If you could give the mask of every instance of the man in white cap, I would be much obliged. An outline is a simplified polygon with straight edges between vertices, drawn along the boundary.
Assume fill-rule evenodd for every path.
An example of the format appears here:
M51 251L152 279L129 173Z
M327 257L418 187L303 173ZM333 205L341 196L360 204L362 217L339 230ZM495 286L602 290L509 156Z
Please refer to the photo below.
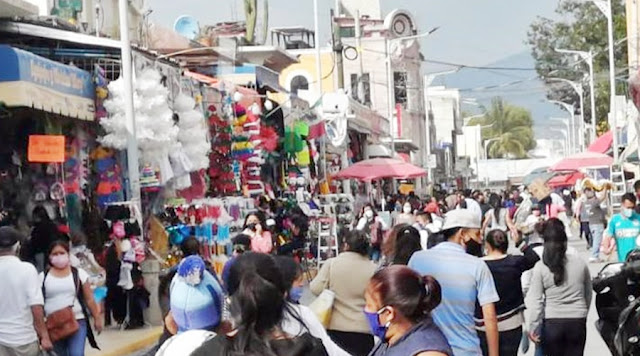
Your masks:
M492 275L485 262L475 256L482 250L482 245L480 217L466 209L457 209L446 214L442 230L447 240L428 250L416 252L409 261L408 266L423 275L431 275L440 283L442 290L442 302L432 313L433 318L447 338L456 356L469 356L482 354L474 320L476 300L482 308L484 323L481 328L486 332L488 356L498 356L499 341L496 312L494 303L499 300Z
M17 255L22 237L20 233L10 226L0 227L0 275L3 279L0 291L0 356L36 356L40 354L40 348L49 351L53 349L44 321L43 300L42 291L37 272L34 266L28 263L20 261Z

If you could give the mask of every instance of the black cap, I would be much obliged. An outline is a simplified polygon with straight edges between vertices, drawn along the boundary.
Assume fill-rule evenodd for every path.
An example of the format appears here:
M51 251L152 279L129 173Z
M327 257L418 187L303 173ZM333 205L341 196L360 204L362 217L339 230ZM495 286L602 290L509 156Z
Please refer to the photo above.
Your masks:
M0 248L6 248L14 246L17 242L22 241L22 234L12 227L6 226L0 228Z

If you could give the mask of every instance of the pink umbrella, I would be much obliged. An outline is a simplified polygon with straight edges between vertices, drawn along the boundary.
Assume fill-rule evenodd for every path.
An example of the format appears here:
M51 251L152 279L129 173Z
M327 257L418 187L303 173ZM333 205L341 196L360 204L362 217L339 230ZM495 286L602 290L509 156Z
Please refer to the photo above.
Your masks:
M355 179L363 181L369 181L386 178L396 178L400 179L407 178L414 178L424 176L428 173L424 169L398 159L382 158L375 158L358 162L351 166L339 172L332 177L335 179Z
M604 153L608 152L610 148L611 150L613 139L613 135L612 131L608 131L608 132L602 135L595 140L587 149L589 152Z
M550 167L550 171L576 171L582 168L587 168L606 167L611 166L613 162L613 158L605 154L594 152L582 152L562 159L561 161Z

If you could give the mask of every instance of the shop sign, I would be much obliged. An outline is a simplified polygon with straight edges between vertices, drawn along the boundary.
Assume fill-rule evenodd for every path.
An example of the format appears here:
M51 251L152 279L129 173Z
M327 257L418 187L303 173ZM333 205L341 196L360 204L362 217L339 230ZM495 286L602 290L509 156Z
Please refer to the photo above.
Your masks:
M91 74L80 69L50 60L46 58L38 56L32 53L4 45L0 45L0 63L4 63L0 68L0 82L14 82L19 81L28 82L54 90L61 93L92 99L95 97L95 88L93 83Z
M65 160L65 136L57 135L30 135L28 145L28 161L34 163L63 163Z

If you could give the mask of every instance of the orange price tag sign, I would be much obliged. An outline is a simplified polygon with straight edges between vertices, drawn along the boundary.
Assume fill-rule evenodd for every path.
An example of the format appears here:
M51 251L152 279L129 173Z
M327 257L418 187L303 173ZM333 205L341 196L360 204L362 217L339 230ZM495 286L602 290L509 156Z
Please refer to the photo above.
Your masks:
M36 163L63 163L65 160L65 136L57 135L29 135L28 154L28 161Z

